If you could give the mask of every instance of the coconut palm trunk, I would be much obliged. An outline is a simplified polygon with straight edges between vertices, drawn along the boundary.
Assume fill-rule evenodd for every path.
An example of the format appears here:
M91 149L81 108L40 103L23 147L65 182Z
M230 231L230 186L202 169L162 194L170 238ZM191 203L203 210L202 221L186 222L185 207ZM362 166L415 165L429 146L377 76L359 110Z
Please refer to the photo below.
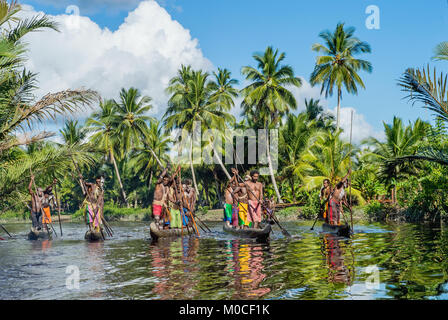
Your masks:
M337 114L337 121L336 132L339 131L340 125L340 109L341 97L342 91L341 93L341 88L338 88L338 97Z
M210 137L209 140L210 144L211 144L215 159L217 160L223 171L229 180L232 178L226 169L223 163L221 158L217 156L219 155L218 154Z
M126 205L129 209L129 204L127 200L126 194L123 186L121 178L116 161L114 155L112 151L110 151L110 154L111 158L115 171L120 187L123 198Z
M190 167L195 190L196 192L196 197L198 197L199 193L198 187L197 184L196 177L193 164L193 139L191 139L190 146L190 150L189 154L190 160Z
M278 200L278 203L283 203L282 199L281 198L275 178L274 174L270 152L270 142L268 137L267 140L266 147L268 162L269 170L271 178L272 183Z

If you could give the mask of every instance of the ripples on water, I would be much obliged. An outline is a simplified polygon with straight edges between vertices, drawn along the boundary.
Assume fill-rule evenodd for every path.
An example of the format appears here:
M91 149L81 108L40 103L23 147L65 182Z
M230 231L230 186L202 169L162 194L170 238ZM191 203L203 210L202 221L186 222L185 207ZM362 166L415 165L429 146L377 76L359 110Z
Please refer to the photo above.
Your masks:
M201 238L187 237L151 243L147 223L119 223L111 225L115 232L114 238L103 243L88 243L83 240L85 226L78 224L63 224L64 236L50 241L26 241L27 225L8 225L8 230L18 235L16 239L0 241L0 299L404 299L448 299L448 267L446 262L448 253L448 235L444 230L412 225L391 226L376 224L355 226L355 236L349 240L318 232L319 226L311 232L309 222L284 224L294 237L287 240L276 227L269 243L257 243L251 240L236 239L221 230L221 223L210 223L212 233L202 233ZM77 266L80 271L80 289L68 290L66 286L66 266ZM378 287L366 285L372 282L372 273L368 273L370 265L379 269L380 281Z

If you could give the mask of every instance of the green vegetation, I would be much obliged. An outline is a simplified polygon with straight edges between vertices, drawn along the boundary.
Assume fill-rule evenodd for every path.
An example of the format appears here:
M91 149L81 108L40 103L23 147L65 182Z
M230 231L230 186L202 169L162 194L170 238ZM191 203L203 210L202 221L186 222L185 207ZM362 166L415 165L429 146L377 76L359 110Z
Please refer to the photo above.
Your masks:
M270 46L263 52L252 55L256 66L245 66L240 70L247 83L241 91L235 87L238 83L227 69L221 68L212 73L182 65L165 90L169 97L167 110L160 120L146 115L152 108L151 97L143 96L138 88L122 88L118 100L101 98L92 90L67 90L35 100L33 93L37 86L37 75L24 68L26 48L22 38L29 32L47 29L51 32L57 32L57 25L45 16L24 20L19 17L20 5L0 0L0 82L0 211L3 217L14 216L11 212L26 212L29 198L27 189L31 173L35 174L37 186L47 186L55 176L59 180L58 191L64 212L78 214L83 198L78 181L80 171L87 180L102 174L105 178L105 216L115 218L136 215L149 215L155 184L163 166L177 166L178 160L171 164L168 154L174 145L169 134L176 129L182 129L189 134L194 130L195 123L199 123L206 138L201 144L189 139L187 164L182 172L182 178L191 178L199 198L198 209L203 212L222 207L222 197L231 166L224 164L220 155L232 158L223 147L216 144L220 139L226 141L225 129L278 129L278 171L274 172L270 137L266 146L269 175L261 177L267 196L277 198L277 202L294 202L303 205L298 211L295 207L278 211L279 215L299 214L303 218L314 218L320 207L318 192L324 179L328 177L333 185L352 167L352 186L353 204L365 206L367 216L376 220L385 220L396 214L408 221L438 221L447 217L448 203L446 197L448 182L448 134L446 127L448 116L446 77L443 73L431 73L429 68L405 70L398 83L412 104L416 103L436 114L436 124L429 124L419 119L407 125L398 117L384 123L385 140L369 138L357 146L341 138L343 130L339 128L339 111L343 87L347 93L356 94L359 87L365 88L358 72L373 70L370 62L357 58L360 54L372 52L369 45L355 37L355 29L338 24L334 32L326 31L319 34L324 43L313 45L312 50L320 54L310 78L313 85L319 85L327 97L337 90L338 110L336 117L326 112L317 99L305 100L305 110L291 114L299 106L291 90L303 84L290 65L285 64L286 54ZM47 139L55 135L44 131L35 133L37 123L78 112L82 108L94 108L86 121L68 120L61 132L62 144ZM193 162L193 153L208 147L215 164ZM241 176L258 167L252 164L237 165ZM435 59L444 60L446 45L437 46ZM240 106L242 118L238 123L231 113ZM236 105L237 99L242 99L241 106Z

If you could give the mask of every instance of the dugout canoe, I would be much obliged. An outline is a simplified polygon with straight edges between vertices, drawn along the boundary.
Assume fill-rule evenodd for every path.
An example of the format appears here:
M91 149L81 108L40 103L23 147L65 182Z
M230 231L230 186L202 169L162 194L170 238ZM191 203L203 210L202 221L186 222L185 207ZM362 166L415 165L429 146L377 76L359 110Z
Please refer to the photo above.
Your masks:
M89 241L90 242L95 242L104 241L105 236L103 238L104 232L103 235L101 231L99 232L92 230L87 230L86 234L85 235L85 240Z
M43 230L37 231L30 230L30 231L28 234L28 239L31 240L51 240L52 238L52 230Z
M237 237L244 238L249 238L256 239L259 241L266 241L269 237L272 230L272 229L270 224L266 224L266 226L262 229L249 228L247 229L238 229L231 227L229 227L224 224L223 229L224 231Z
M153 221L150 225L150 233L152 240L156 240L160 238L167 238L178 237L182 236L182 230L181 228L169 229L161 229L161 231ZM187 228L185 226L183 229L183 235L190 235L195 233L192 227Z
M322 228L323 232L335 234L342 237L350 237L352 233L352 231L349 225L348 224L342 225L332 225L325 223L323 223Z

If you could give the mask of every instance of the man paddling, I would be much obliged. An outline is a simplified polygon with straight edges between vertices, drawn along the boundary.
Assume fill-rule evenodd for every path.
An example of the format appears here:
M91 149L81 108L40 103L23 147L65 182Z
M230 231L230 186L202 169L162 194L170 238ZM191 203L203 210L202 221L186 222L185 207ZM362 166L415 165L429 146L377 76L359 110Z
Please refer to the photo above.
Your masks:
M234 194L236 194L238 202L238 218L239 228L244 229L245 229L249 228L251 224L249 220L248 221L248 216L249 212L248 211L249 205L248 192L245 184L244 183L240 183L236 189L234 190ZM246 175L243 180L247 183L251 179L250 176ZM236 171L236 174L238 174L238 171Z
M253 223L253 228L259 228L259 223L260 225L262 219L261 208L261 203L258 201L263 201L264 198L263 185L258 181L259 177L259 173L256 169L250 172L251 180L247 181L246 183L252 192L248 192L249 202L249 211L248 220Z
M331 225L340 225L340 219L343 212L342 201L345 195L345 188L347 185L347 179L351 171L349 168L349 171L345 177L336 185L333 193L330 198L329 205L329 215L328 219Z
M155 222L158 228L160 229L160 222L163 209L164 205L166 207L167 196L169 188L170 178L167 174L169 168L165 168L162 172L159 178L156 183L154 194L153 205L152 204L153 209L152 211Z
M80 174L81 184L85 186L86 190L85 191L83 187L83 192L86 197L83 204L85 208L85 218L86 224L94 228L96 232L100 232L102 228L102 224L104 200L104 192L102 184L102 177L100 176L96 177L95 183L84 182L82 177Z
M231 227L233 224L235 227L235 223L236 221L236 226L238 226L238 221L236 217L235 216L235 209L238 205L234 191L236 187L236 184L233 178L227 184L224 195L225 199L224 210L224 221L227 227Z
M325 179L323 182L323 186L320 191L319 197L321 202L323 201L326 202L321 204L324 205L323 216L324 220L328 223L328 216L329 206L329 202L328 200L331 194L332 190L331 184L329 179Z

